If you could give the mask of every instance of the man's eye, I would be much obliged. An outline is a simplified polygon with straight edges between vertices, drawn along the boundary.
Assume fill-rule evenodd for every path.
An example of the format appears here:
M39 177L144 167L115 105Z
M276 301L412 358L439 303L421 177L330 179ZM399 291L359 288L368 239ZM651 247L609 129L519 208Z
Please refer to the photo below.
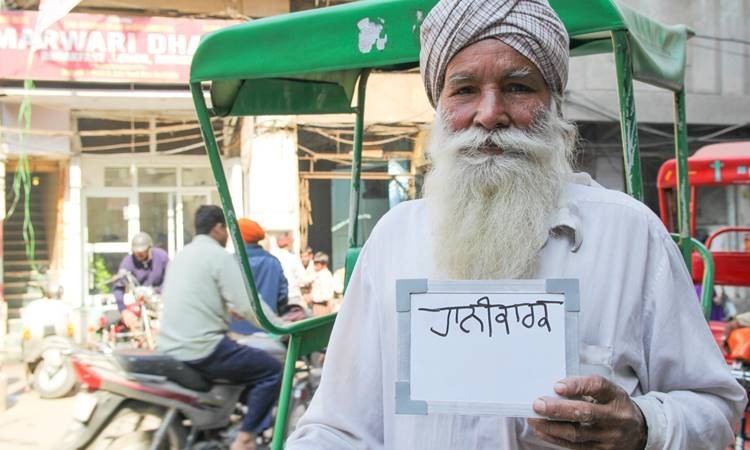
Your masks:
M514 83L507 86L506 89L507 92L518 93L522 93L533 92L532 88L526 85L517 83Z
M464 87L460 87L453 90L453 95L466 95L471 94L475 92L474 88L470 86L462 86Z

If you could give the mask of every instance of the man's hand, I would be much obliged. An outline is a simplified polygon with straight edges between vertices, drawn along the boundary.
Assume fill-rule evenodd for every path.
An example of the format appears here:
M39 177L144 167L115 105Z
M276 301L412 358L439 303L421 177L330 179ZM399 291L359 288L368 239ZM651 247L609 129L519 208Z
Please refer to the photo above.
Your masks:
M533 405L535 413L555 420L537 419L528 420L536 436L547 442L571 449L598 449L643 450L647 441L647 429L644 417L638 407L624 390L605 378L597 376L567 378L555 384L554 389L557 394L568 399L545 397L536 400Z
M128 328L132 330L138 327L139 320L135 313L126 308L121 311L121 320Z

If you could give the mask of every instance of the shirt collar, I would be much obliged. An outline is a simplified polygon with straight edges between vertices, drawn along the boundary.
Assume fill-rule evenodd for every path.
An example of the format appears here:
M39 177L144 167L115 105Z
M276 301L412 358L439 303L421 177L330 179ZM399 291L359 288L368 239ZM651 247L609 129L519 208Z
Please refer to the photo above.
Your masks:
M193 238L193 242L197 242L207 244L213 244L219 246L220 246L218 242L214 239L208 235L204 234L198 234Z

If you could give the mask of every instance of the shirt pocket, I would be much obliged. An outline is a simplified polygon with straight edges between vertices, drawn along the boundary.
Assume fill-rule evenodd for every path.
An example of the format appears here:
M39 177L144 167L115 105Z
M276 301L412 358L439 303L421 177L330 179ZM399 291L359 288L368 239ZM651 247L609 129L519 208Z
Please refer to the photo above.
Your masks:
M581 342L579 350L581 371L581 375L599 375L612 380L614 375L613 366L613 348L609 346L594 345L583 342Z

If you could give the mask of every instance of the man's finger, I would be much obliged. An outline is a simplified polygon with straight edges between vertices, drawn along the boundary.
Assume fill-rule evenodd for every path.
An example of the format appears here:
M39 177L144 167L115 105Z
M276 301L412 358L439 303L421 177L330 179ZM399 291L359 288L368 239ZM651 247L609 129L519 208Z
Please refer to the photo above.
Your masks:
M578 377L570 377L562 380L554 385L554 389L557 394L566 397L577 397L588 396L592 397L600 403L608 403L616 398L619 392L619 387L607 379L597 375L592 376Z
M596 446L592 445L592 443L573 443L552 435L544 433L544 432L532 426L532 430L535 436L540 439L544 441L558 446L564 448L574 450L589 450L597 448Z
M541 419L529 419L527 423L535 430L537 430L546 435L560 439L572 443L584 443L601 442L607 437L607 433L600 428L587 426L583 426L577 423L569 422L558 422Z
M600 423L608 421L610 418L609 409L605 406L583 401L576 400L558 399L550 397L543 397L534 401L533 408L536 413L547 418L572 422L585 423Z

